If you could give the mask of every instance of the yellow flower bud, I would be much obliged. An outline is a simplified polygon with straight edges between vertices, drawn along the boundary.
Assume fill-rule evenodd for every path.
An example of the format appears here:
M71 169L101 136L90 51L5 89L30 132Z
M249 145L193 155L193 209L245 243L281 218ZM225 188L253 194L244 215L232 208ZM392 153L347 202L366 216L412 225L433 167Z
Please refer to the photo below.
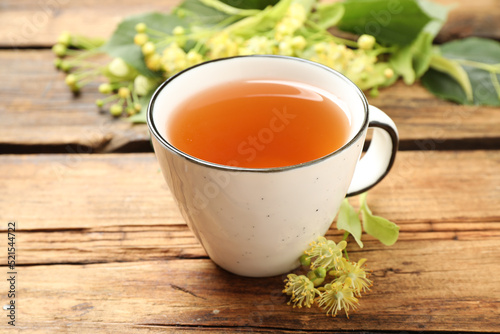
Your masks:
M185 29L181 26L176 26L173 30L172 32L174 36L181 36L185 34Z
M71 34L68 32L66 31L62 33L58 36L58 43L59 43L65 46L69 46L71 43Z
M63 57L65 56L67 52L67 48L66 45L60 43L56 43L52 48L53 53L57 55L59 57Z
M120 98L125 99L130 96L130 89L126 87L120 87L118 91L118 94Z
M144 56L146 57L151 55L155 53L156 48L154 43L149 41L144 44L141 49Z
M111 74L118 77L123 77L129 74L129 68L128 66L123 59L119 58L115 58L109 63L108 68Z
M138 23L135 27L136 32L140 33L144 33L146 31L147 27L145 23L141 22L142 23Z
M392 78L394 75L394 71L390 68L386 68L384 71L384 76L388 79Z
M65 81L66 84L71 87L76 85L77 81L77 79L76 75L72 74L70 74L66 76Z
M364 34L359 37L357 42L360 49L367 50L372 50L375 44L375 37L374 37L370 35Z
M147 34L143 33L139 33L134 36L134 43L137 45L142 46L147 42L149 38Z
M123 107L119 104L113 104L110 109L110 114L115 117L117 117L121 115L123 111Z
M160 70L161 66L161 57L159 54L155 53L154 53L151 55L146 57L145 60L146 65L149 69L153 71L157 71Z
M292 44L293 48L300 50L302 50L306 47L307 43L306 39L302 36L294 36L292 40Z

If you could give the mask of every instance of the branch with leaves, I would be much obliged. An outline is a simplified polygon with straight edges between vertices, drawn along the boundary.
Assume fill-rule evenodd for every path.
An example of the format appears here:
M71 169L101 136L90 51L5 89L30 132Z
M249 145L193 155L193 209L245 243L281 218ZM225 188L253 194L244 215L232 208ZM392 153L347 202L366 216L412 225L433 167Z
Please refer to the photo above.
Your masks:
M245 1L223 0L185 0L168 14L155 12L129 17L123 20L109 40L76 36L66 32L62 33L53 49L58 58L54 61L56 67L67 73L66 82L72 91L77 92L88 83L106 81L99 88L100 92L108 96L96 101L97 107L109 110L112 115L125 117L134 122L145 122L146 107L152 94L162 81L183 69L201 62L217 58L253 54L277 54L304 58L324 64L344 74L362 89L376 96L379 88L391 85L400 77L410 86L420 79L425 87L440 97L464 104L500 105L500 43L492 40L471 38L438 46L433 45L433 41L446 20L449 8L426 0L401 0L395 3L384 0L348 0L332 3L322 3L317 0L251 0ZM331 33L333 27L360 36L352 40L338 37ZM94 60L96 54L106 54L111 58L106 64Z

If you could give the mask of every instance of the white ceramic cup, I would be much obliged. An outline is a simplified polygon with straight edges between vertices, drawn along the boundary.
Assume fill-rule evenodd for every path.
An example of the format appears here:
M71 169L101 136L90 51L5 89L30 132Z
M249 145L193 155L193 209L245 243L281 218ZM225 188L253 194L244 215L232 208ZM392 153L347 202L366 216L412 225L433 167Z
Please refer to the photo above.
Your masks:
M342 200L348 195L358 194L372 187L386 175L393 164L398 144L398 136L395 124L385 113L369 105L362 91L343 75L323 65L297 58L280 56L259 55L228 58L211 61L189 68L168 79L155 91L148 108L147 119L155 152L165 178L188 225L213 261L221 267L235 274L254 277L274 276L291 271L299 265L298 260L309 243L326 233L335 217ZM334 95L344 103L343 108L351 122L349 138L343 147L328 155L313 161L286 167L258 169L242 168L211 163L186 154L172 145L166 133L166 125L172 111L176 110L178 105L198 92L222 83L254 79L266 79L292 81L314 86ZM368 127L373 127L374 131L371 143L365 155L360 158Z

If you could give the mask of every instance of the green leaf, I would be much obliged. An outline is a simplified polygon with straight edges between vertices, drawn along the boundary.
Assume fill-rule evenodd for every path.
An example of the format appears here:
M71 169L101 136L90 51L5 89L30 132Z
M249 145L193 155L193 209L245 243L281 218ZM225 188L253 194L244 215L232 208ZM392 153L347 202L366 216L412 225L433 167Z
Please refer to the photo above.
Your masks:
M347 199L344 199L340 207L337 220L337 229L346 231L350 233L354 238L358 244L360 248L363 248L363 244L361 240L362 230L361 223L358 212L350 205Z
M218 9L208 5L199 0L185 0L178 6L173 10L173 13L178 16L187 21L192 25L197 25L201 27L210 27L225 21L227 19L233 15L231 15L223 12Z
M276 4L279 0L219 0L233 7L241 8L246 9L263 9L267 7L268 6L272 6Z
M430 91L439 97L463 104L468 104L500 106L500 43L493 40L472 37L447 43L439 47L440 54L434 55L431 61L431 66L435 71L429 70L422 79L423 85Z
M376 238L380 241L385 245L389 246L394 244L397 240L399 235L399 227L394 223L382 217L373 215L366 202L367 193L360 194L360 210L362 215L363 221L363 225L365 232L371 235Z
M322 3L318 4L317 9L312 15L312 19L316 22L317 26L324 29L327 29L338 24L345 12L345 9L343 4L339 2L333 3Z
M374 36L378 42L392 45L395 44L403 46L411 43L419 34L422 30L433 18L422 8L417 0L401 0L397 1L377 0L347 0L343 3L345 8L345 13L338 25L340 29L360 35L367 34Z
M435 37L439 32L446 21L450 7L445 6L425 0L420 0L419 4L421 8L431 19L423 28L419 34L411 44L400 48L391 56L390 63L397 74L402 76L404 81L407 85L411 85L427 71L429 67L432 55L432 44Z
M180 17L184 18L194 25L202 27L209 27L217 25L224 26L239 20L244 17L255 15L261 10L276 4L279 0L198 0L184 0L181 4L174 9L173 13Z
M294 0L282 0L272 7L268 7L257 14L243 19L233 24L225 30L229 33L233 33L245 38L250 38L259 33L265 33L272 29L276 24L285 14L287 10L293 1Z
M464 94L459 94L464 96L464 100L460 103L469 103L473 101L473 94L472 85L470 81L467 73L456 61L442 57L442 56L436 54L431 57L431 67L436 70L442 73L446 74L450 77L453 78L463 91ZM439 81L432 84L439 84ZM446 86L442 86L442 88L446 89Z
M461 59L474 61L489 64L496 64L500 63L500 43L496 41L489 39L473 37L463 39L450 42L443 44L440 48L443 56L452 59Z
M390 63L397 74L402 75L404 82L408 85L414 84L415 80L425 73L428 70L432 55L432 42L434 37L429 32L422 32L415 40L412 44L402 47L393 54L390 59Z
M434 39L446 21L448 13L450 8L442 5L425 0L420 0L419 4L423 10L432 19L422 30L415 40L411 44L401 48L392 55L390 62L396 72L403 77L404 81L407 85L411 85L426 72L429 68L432 56L432 44Z
M435 38L439 32L446 21L449 12L454 6L445 6L431 1L425 0L419 0L419 4L422 9L427 15L431 17L432 20L424 27L423 31L429 33Z
M141 49L138 45L134 44L134 37L136 33L135 29L135 25L142 22L146 23L149 28L170 34L176 26L181 26L185 28L188 26L186 21L174 15L152 12L129 17L125 19L120 23L110 39L101 49L112 57L117 57L121 58L140 73L148 77L156 77L160 75L152 71L146 67Z
M452 101L461 104L470 104L465 93L463 89L458 82L449 75L445 73L430 68L422 78L422 83L424 87L438 97L444 99Z

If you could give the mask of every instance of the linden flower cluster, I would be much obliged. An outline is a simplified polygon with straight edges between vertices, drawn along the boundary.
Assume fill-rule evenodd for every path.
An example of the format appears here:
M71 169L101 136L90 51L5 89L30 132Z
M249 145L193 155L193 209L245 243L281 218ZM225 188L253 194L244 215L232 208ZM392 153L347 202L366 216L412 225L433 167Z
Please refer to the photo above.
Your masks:
M101 83L98 87L99 92L110 96L96 100L96 106L103 108L108 105L110 114L116 117L124 115L129 116L139 113L142 108L140 97L155 89L160 82L142 75L134 68L120 58L114 58L110 60L102 61L98 56L103 52L98 48L104 44L104 40L83 37L64 32L58 37L58 43L53 46L53 51L57 57L53 63L57 68L67 73L65 82L72 92L79 93L84 86L103 80L100 78L105 78L107 82Z
M288 274L285 284L284 293L290 296L289 306L293 303L293 307L311 307L316 300L318 305L326 310L327 315L336 316L338 312L344 310L347 317L351 310L355 311L362 293L369 291L372 285L372 281L368 278L369 275L363 266L367 259L362 259L357 263L348 261L342 254L347 244L344 240L337 244L333 241L320 236L317 241L311 243L309 247L300 259L301 264L305 266L309 266L311 270L305 275ZM328 275L332 278L330 282L321 287Z
M378 60L376 53L373 49L376 45L374 36L364 35L360 36L356 44L357 49L348 48L345 44L335 42L333 38L323 35L321 41L314 41L308 42L304 34L313 34L315 28L308 26L308 14L302 4L297 2L291 4L280 19L265 31L259 31L258 27L260 23L252 16L219 30L209 31L188 31L181 26L175 27L171 33L164 33L151 29L144 23L137 24L135 28L137 33L134 38L134 43L141 47L146 66L152 71L161 73L167 78L193 65L212 59L242 55L265 54L273 54L306 58L323 64L343 73L362 88L370 88L384 83L393 77L394 72L389 72L390 68L385 64L383 70L388 70L380 74L380 69L375 66ZM197 42L194 47L186 49L187 41Z
M124 42L123 37L131 34L120 29L120 44L103 45L104 41L72 35L66 32L61 35L52 50L57 56L55 66L67 73L66 84L75 94L90 83L100 82L99 91L108 96L96 101L97 106L108 109L113 116L130 116L140 113L134 120L145 122L145 108L149 97L162 81L185 69L208 60L242 55L271 54L305 58L328 66L344 74L363 90L371 89L372 94L377 94L377 87L391 84L397 78L389 64L381 55L389 50L377 44L373 36L361 35L357 41L347 40L336 37L318 25L314 18L314 2L306 0L281 0L276 4L261 10L241 10L216 0L203 0L204 4L231 16L221 22L205 25L198 25L182 18L186 11L182 8L173 11L181 23L168 32L152 28L163 24L143 22L132 25L134 39ZM104 61L93 57L104 52L122 55ZM132 52L134 48L142 54L142 60L123 54L125 49Z

